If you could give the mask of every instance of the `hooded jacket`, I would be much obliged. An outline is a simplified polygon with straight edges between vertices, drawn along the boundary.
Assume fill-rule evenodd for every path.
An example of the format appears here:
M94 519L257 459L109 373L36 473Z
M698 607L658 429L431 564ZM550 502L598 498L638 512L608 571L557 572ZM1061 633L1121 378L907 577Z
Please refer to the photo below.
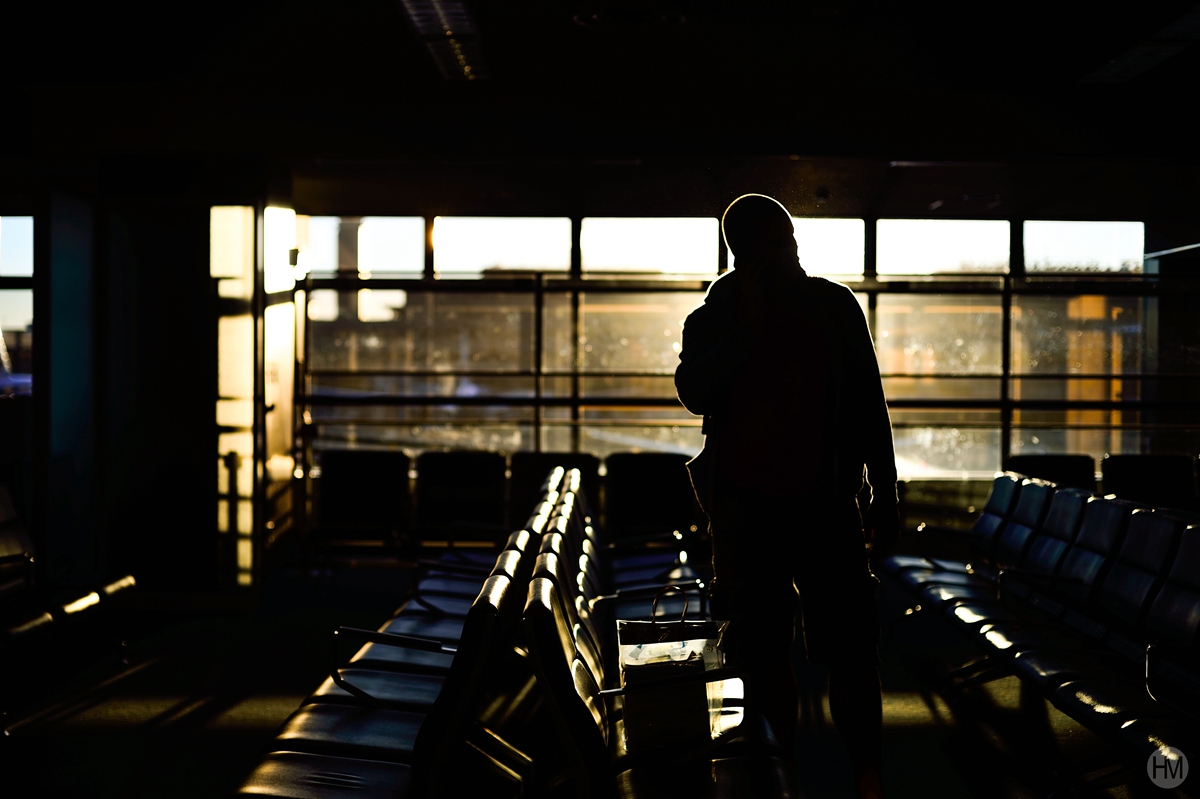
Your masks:
M891 428L875 351L866 319L855 296L846 286L798 272L800 276L788 290L800 291L808 301L803 304L816 313L830 343L826 431L831 457L829 485L840 496L855 496L864 485L864 470L874 498L895 503L896 470ZM732 390L753 349L759 345L754 329L743 320L742 287L744 277L736 268L717 279L710 287L703 304L686 317L680 361L675 373L675 384L680 401L692 413L704 417L705 449L688 464L694 487L703 507L711 509L711 492L716 472L717 446Z

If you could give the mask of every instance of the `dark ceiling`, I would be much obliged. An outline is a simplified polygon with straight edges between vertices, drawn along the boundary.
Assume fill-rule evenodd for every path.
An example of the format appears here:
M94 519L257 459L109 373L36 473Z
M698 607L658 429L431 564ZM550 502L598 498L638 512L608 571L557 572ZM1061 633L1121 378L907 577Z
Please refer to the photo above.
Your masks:
M471 4L488 80L447 81L438 70L397 0L240 0L185 4L27 2L6 9L2 56L10 108L27 99L32 154L50 160L118 153L179 152L253 152L290 162L418 157L584 157L615 160L657 157L802 155L894 158L1193 157L1195 135L1180 109L1193 104L1200 71L1200 46L1176 41L1171 57L1149 66L1126 63L1111 81L1088 80L1106 64L1155 39L1195 8L1195 2L1092 4L924 2L916 4L863 0L641 2L548 0ZM623 19L648 10L684 24L582 28L573 18Z

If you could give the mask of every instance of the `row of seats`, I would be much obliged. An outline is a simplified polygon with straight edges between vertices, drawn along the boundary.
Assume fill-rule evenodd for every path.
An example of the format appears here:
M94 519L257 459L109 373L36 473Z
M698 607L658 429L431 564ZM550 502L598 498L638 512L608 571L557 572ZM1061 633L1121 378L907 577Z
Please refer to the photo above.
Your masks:
M516 452L507 460L503 453L479 451L426 451L416 458L415 493L410 493L408 473L413 464L403 451L330 450L320 453L321 476L316 482L314 529L319 539L385 538L427 540L493 540L507 533L506 508L513 508L515 517L536 501L544 476L555 466L580 470L590 508L600 508L602 487L605 528L614 536L636 536L662 529L700 529L702 515L696 505L684 466L687 456L671 453L615 453L605 458L606 476L600 477L600 458L584 453Z
M603 702L597 692L615 676L615 619L651 617L653 598L667 582L688 589L693 603L701 601L705 582L677 548L630 547L604 537L588 512L578 471L557 468L543 484L542 497L526 526L511 535L499 557L458 550L419 564L415 590L396 615L377 631L339 630L336 637L366 640L346 664L334 660L330 676L285 724L272 751L240 788L240 795L292 797L522 795L564 786L583 795L616 791L614 777L593 789L594 774L573 754L577 741L553 734L557 710L579 701ZM526 604L536 596L559 602L558 620L572 614L572 652L580 652L594 681L587 694L560 694L564 651L547 661L545 618L532 619ZM663 603L662 612L681 612L682 598ZM678 542L675 534L667 531L655 543ZM552 584L558 600L540 588Z
M1104 494L1114 494L1149 507L1169 507L1199 509L1200 491L1198 466L1200 459L1187 454L1105 454L1100 463L1101 487ZM1071 487L1096 491L1096 463L1090 455L1082 454L1012 455L1005 464L1006 470L1051 481L1062 487Z
M995 478L987 503L970 532L964 531L973 552L971 562L899 555L884 560L882 572L918 599L905 616L938 614L975 645L980 656L950 674L959 687L1014 674L1034 687L1056 707L1085 726L1139 756L1142 765L1150 754L1171 747L1200 753L1197 723L1200 719L1200 515L1174 509L1154 508L1006 471Z
M28 676L50 677L44 665L51 662L59 669L68 664L80 664L88 655L98 630L97 624L119 595L135 586L133 575L124 575L97 585L45 590L36 582L36 558L34 544L18 514L7 486L0 483L0 672L9 676L0 688L0 711L11 710L17 701L30 698ZM55 651L64 645L72 652L69 658L55 657ZM19 672L25 676L12 680Z

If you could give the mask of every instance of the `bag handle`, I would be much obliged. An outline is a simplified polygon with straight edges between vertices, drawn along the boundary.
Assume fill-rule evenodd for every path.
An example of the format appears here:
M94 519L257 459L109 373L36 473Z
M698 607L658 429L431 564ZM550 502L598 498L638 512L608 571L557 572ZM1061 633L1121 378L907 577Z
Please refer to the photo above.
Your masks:
M684 601L684 606L680 621L685 621L689 605L689 599L686 590L676 585L672 585L664 587L657 592L652 602L652 606L651 623L657 623L657 610L659 599L666 594L675 593L679 593L683 595Z

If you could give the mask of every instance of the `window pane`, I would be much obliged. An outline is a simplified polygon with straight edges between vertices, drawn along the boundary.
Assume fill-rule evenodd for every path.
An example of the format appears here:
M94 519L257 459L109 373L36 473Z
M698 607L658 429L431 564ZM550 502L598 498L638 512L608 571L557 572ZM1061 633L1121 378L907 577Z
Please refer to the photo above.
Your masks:
M1026 270L1030 272L1116 272L1141 273L1143 266L1144 238L1144 224L1139 222L1071 221L1026 221L1023 225L1023 235Z
M515 451L521 449L533 449L532 429L530 425L509 423L479 424L451 424L438 423L402 425L322 424L318 426L319 436L323 449L354 447L368 449L404 449L414 457L425 449L470 449L496 451Z
M864 253L865 223L859 219L793 217L799 260L806 272L811 275L835 278L861 278L864 270ZM728 251L729 268L735 267L735 259L732 253Z
M416 277L423 275L425 259L425 222L423 217L363 217L359 226L357 263L360 277L366 278L383 273L393 276L399 274Z
M656 274L715 274L718 266L719 224L718 219L707 217L677 218L606 218L592 217L582 220L581 237L582 268L586 272L638 272Z
M1001 370L1002 305L1000 297L980 295L880 294L877 305L875 341L882 373L899 375L976 374L999 374ZM957 381L946 380L938 389L937 396L957 396Z
M1064 296L1037 296L1019 295L1013 298L1012 321L1012 371L1017 374L1111 374L1153 372L1157 370L1157 298L1121 297L1094 295Z
M695 455L704 446L700 427L675 425L626 425L618 424L599 426L585 423L580 430L580 451L591 453L603 458L614 452L643 451L659 451ZM562 429L569 432L569 428Z
M1000 466L1000 427L980 428L961 426L905 426L896 424L893 431L898 475L902 479L918 479L934 477L949 478L970 478L991 477Z
M437 294L430 292L408 292L402 304L392 305L393 317L386 321L363 321L359 291L314 291L308 307L311 326L311 369L382 369L456 371L489 370L512 371L533 369L534 332L532 295L519 293Z
M568 271L570 266L571 246L571 223L569 218L515 217L437 217L434 222L433 238L435 271L440 275L459 277L481 276L486 273L519 270L544 271Z
M32 276L34 267L33 250L33 216L6 216L0 218L0 276L13 277Z
M296 247L296 213L288 208L267 207L264 216L264 290L268 293L273 293L291 290L294 286L294 277L290 261L292 249Z
M647 371L673 375L682 346L682 325L688 314L703 301L703 295L697 292L608 293L581 292L580 311L582 333L580 340L580 367L585 371Z
M32 388L33 354L33 291L29 289L0 290L0 396L15 394L29 394Z
M298 277L311 273L318 274L329 274L337 271L339 259L338 244L341 218L328 216L298 216L297 221L297 246L300 251L296 271Z
M877 222L877 273L888 275L926 275L948 273L1006 273L1009 265L1009 222L1002 220L953 220L881 219Z

